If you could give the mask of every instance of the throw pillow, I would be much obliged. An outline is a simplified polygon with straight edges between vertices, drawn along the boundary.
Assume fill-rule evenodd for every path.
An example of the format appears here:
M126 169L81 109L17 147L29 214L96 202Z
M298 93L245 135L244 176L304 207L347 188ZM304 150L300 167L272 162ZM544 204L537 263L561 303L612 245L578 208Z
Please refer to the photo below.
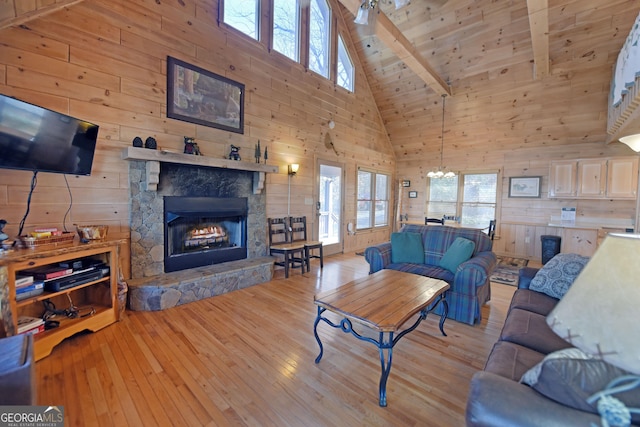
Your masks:
M589 260L589 258L576 254L565 254L561 253L556 255L550 260L539 270L531 281L529 289L544 293L554 298L561 299L568 290L572 284Z
M391 259L392 263L407 263L424 264L424 251L422 239L422 234L409 232L396 232L391 234Z
M569 348L548 354L542 361L533 367L522 376L520 382L528 385L541 394L561 404L583 411L597 413L597 402L590 404L586 400L593 395L605 389L610 382L619 377L630 373L606 362L583 352L576 348ZM612 394L630 408L640 408L640 387L628 391Z
M455 274L457 267L464 262L470 259L473 254L475 247L475 242L465 238L457 237L452 244L447 250L439 262L439 266Z

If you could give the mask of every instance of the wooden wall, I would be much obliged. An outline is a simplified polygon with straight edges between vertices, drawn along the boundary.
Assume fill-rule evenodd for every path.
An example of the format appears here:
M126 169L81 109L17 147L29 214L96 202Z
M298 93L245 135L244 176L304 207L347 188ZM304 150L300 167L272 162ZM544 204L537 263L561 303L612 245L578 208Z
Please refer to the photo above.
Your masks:
M360 64L356 62L356 91L350 93L330 81L268 49L266 43L258 43L231 29L217 24L218 4L216 0L177 0L158 2L139 0L86 0L25 23L0 30L0 93L100 124L99 140L91 177L68 176L70 193L62 175L40 173L25 226L25 232L37 226L72 227L73 223L104 223L110 226L110 234L127 237L129 232L128 164L120 158L122 148L130 145L135 137L154 137L161 148L182 152L184 136L194 136L204 156L223 158L228 155L230 144L240 146L244 161L253 162L254 145L259 141L269 152L268 163L278 165L281 173L267 175L267 216L284 216L287 212L287 163L300 163L300 172L291 182L291 214L315 218L314 203L309 204L307 198L315 193L315 165L318 158L340 162L346 169L345 223L355 220L355 184L357 167L364 166L392 173L395 169L394 155ZM245 134L233 133L166 118L166 59L169 55L245 84ZM0 216L8 221L7 231L14 236L25 210L31 177L31 172L0 170ZM370 243L370 238L348 236L345 229L345 250L352 251ZM350 37L338 12L333 27L343 32L347 45L351 46ZM325 133L330 133L338 154L325 145ZM74 206L62 224L72 196ZM329 120L335 121L335 129L328 129ZM388 230L378 239L388 238Z

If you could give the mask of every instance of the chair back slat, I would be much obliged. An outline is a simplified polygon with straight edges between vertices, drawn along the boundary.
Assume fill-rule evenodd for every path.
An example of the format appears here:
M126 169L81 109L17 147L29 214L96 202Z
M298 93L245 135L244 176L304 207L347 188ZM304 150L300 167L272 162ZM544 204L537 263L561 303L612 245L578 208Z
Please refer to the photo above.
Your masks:
M290 242L288 230L288 226L286 218L268 218L268 223L269 245L279 244L286 243Z
M306 215L301 217L289 217L289 229L291 237L291 242L302 241L307 241L307 230Z

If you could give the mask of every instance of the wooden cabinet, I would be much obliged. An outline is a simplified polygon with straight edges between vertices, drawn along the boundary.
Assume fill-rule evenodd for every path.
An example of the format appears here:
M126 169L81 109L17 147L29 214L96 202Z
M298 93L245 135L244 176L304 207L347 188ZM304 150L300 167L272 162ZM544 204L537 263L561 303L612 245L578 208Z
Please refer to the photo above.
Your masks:
M627 158L617 158L609 160L607 168L607 191L606 193L608 198L625 199L635 199L637 195L638 181L638 157L631 157Z
M636 199L638 184L638 157L622 157L620 158L584 159L551 162L549 180L549 198L613 199Z
M64 248L57 248L49 250L33 249L19 250L14 254L2 260L7 273L6 278L9 292L8 298L11 311L12 323L7 329L17 334L18 328L18 320L20 316L43 317L48 306L50 314L52 307L61 312L50 319L59 322L59 326L34 335L34 358L38 360L50 354L54 347L66 338L84 330L96 331L115 322L117 318L117 305L116 301L118 261L117 250L118 246L116 242L97 242L99 243L78 244ZM96 273L84 275L74 283L56 291L45 291L41 294L16 301L16 276L25 275L25 270L46 266L70 265L76 263L74 270L81 269ZM87 264L95 265L95 269L86 268ZM70 317L63 314L64 309L70 312ZM84 267L78 267L81 262Z
M576 196L577 182L576 178L577 162L575 161L553 161L551 163L549 185L548 193L550 198L567 198Z
M594 229L568 228L563 228L561 235L562 239L561 244L561 253L573 253L590 257L595 253L598 243L598 230Z
M582 160L577 163L578 178L577 181L577 196L585 198L599 198L605 195L606 188L607 166L607 160L594 159L590 160Z

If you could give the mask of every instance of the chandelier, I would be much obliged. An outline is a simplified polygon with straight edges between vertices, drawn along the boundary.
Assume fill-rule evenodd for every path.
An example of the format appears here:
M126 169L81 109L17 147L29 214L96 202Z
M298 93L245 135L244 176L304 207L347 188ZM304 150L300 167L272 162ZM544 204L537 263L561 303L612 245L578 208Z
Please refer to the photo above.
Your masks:
M445 167L443 167L444 136L445 105L446 94L442 94L442 117L441 140L440 163L440 167L429 172L428 171L427 177L432 178L452 178L456 176L454 172L449 170Z
M361 4L356 15L354 22L361 25L369 25L369 12L377 7L378 0L362 0ZM394 0L396 10L408 4L410 0Z

